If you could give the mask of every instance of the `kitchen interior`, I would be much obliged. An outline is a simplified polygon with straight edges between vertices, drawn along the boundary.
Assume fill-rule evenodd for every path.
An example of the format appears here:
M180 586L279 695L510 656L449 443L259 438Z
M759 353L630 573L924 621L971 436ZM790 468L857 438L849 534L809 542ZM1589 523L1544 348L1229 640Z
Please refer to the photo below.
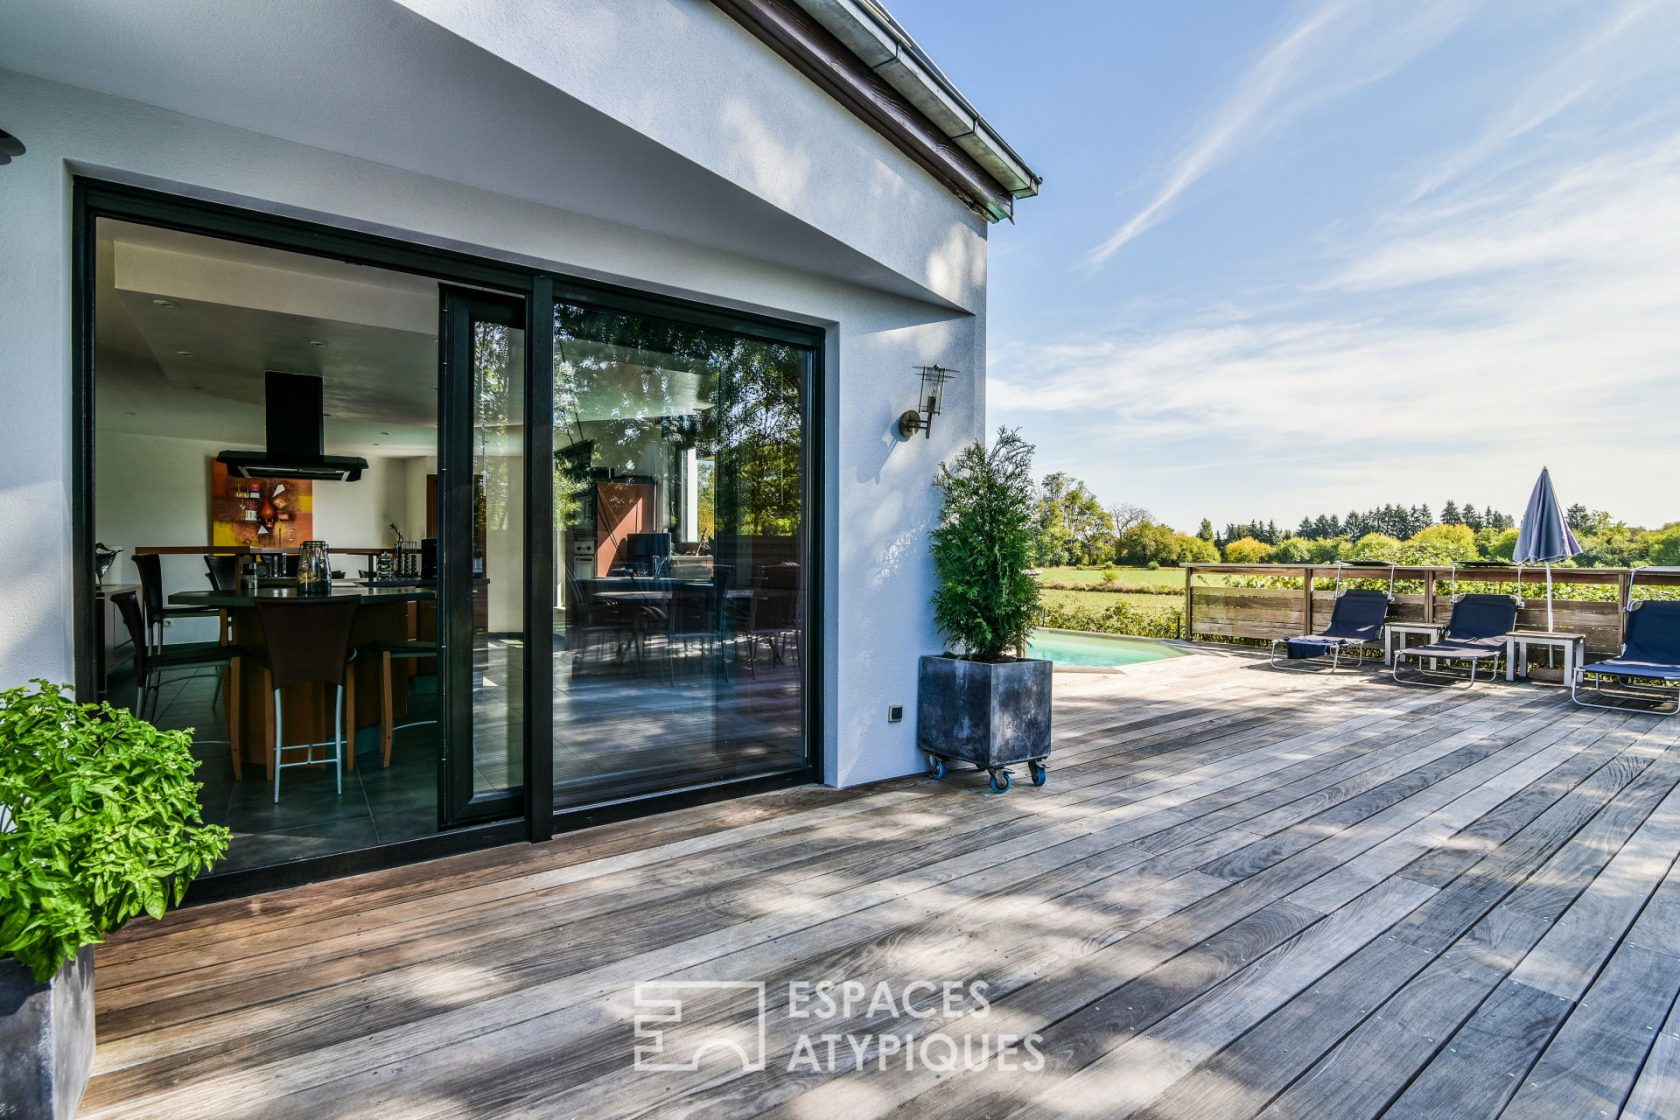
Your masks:
M159 726L194 728L205 817L233 828L236 839L220 872L265 866L426 836L440 830L439 596L437 591L440 288L437 279L104 217L97 222L94 538L101 544L97 612L101 677L111 702L135 704ZM584 306L562 305L556 316L554 616L550 634L525 634L523 332L483 325L473 341L472 763L475 792L517 791L523 785L523 647L527 639L554 643L554 780L557 807L591 805L804 764L801 404L794 384L798 355L709 332L673 328ZM277 711L262 687L266 635L255 600L301 593L311 577L360 602L344 670L344 760L287 746L275 784L272 745L332 738L332 689L286 688ZM214 655L216 644L246 650L236 674ZM138 636L119 608L126 593L141 610ZM199 650L212 664L182 668Z

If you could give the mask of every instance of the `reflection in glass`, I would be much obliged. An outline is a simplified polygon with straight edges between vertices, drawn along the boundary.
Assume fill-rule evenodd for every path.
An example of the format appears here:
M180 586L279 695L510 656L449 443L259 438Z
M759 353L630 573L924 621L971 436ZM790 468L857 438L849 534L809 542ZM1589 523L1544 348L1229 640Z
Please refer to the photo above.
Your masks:
M523 785L523 670L525 577L524 568L524 334L520 329L481 320L473 324L473 385L474 389L472 563L473 624L474 794L517 789Z
M802 347L561 302L556 308L555 371L556 630L555 777L557 805L580 804L804 766L804 388L811 353Z
M247 871L437 834L440 748L438 661L425 644L437 639L437 600L420 575L421 540L437 536L439 284L436 279L197 233L99 217L92 228L97 265L87 279L95 328L91 537L122 551L106 579L96 673L103 696L118 705L139 702L144 684L109 596L122 585L153 580L158 606L179 609L161 635L166 646L229 641L250 651L236 684L231 673L170 674L168 687L152 694L147 718L169 730L194 729L202 812L235 832L232 848L212 874ZM339 777L332 766L287 769L278 803L267 776L273 703L252 663L268 641L252 596L296 587L300 546L324 538L333 588L363 593L352 631L354 709L346 712L346 744L356 763ZM368 461L359 482L240 477L213 458L223 450L259 451L266 446L268 371L322 378L324 451ZM286 689L279 725L290 742L332 739L334 726L320 689ZM387 560L398 539L413 543L414 568L401 582ZM163 548L150 578L132 562L138 550ZM240 743L239 766L225 741L231 713ZM220 606L191 603L213 591L231 598Z

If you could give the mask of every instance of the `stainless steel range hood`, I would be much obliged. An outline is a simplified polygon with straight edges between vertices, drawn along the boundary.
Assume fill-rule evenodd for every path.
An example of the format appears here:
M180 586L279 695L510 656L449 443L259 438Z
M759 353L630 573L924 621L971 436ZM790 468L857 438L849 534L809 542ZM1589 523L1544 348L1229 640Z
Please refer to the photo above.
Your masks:
M267 447L264 451L226 450L215 457L227 466L231 476L246 478L283 478L324 481L357 481L368 465L364 458L349 456L330 456L323 453L324 433L323 378L316 376L269 371L265 375Z

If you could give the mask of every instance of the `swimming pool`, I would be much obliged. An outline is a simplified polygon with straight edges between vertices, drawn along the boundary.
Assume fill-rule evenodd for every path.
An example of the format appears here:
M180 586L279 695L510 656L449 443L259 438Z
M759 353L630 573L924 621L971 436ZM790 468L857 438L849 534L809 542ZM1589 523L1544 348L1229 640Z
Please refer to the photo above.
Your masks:
M1186 651L1156 640L1048 629L1038 629L1031 632L1028 643L1028 657L1050 658L1059 667L1084 668L1113 668L1184 656Z

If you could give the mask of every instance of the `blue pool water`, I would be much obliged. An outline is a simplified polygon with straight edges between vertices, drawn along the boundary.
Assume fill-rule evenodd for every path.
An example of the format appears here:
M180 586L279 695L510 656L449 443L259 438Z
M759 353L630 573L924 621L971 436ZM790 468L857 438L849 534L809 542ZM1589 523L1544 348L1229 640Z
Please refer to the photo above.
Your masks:
M1163 643L1148 639L1077 633L1057 630L1040 629L1032 632L1028 642L1028 657L1050 658L1059 666L1090 668L1112 668L1183 656L1184 651Z

